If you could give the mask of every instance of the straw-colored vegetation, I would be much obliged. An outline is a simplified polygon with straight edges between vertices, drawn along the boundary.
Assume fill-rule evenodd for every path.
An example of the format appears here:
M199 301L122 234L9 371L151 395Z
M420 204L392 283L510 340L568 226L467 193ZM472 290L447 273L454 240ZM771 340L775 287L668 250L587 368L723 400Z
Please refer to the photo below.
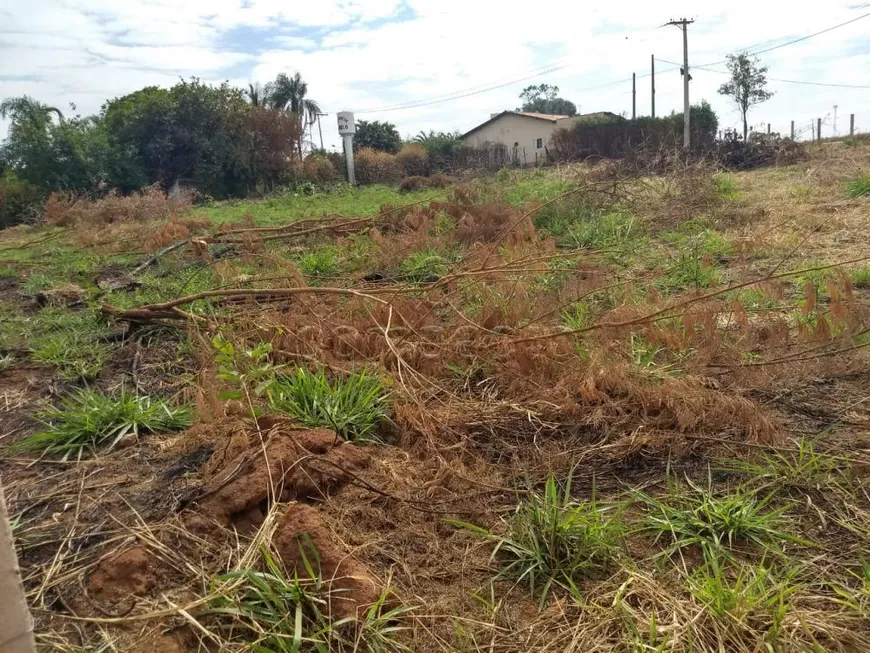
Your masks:
M861 191L870 152L834 142L818 147L803 164L724 174L704 165L671 164L658 176L627 162L517 172L407 194L380 186L192 208L154 190L89 204L55 197L44 226L20 226L0 232L0 463L28 597L41 649L64 651L870 651L870 496L866 493L870 256L865 245L870 199ZM424 164L410 149L402 157L407 169Z

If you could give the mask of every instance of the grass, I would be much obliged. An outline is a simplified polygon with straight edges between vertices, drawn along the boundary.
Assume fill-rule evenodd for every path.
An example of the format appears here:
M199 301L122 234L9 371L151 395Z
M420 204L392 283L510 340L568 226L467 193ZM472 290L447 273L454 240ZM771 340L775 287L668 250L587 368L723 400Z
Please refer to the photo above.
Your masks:
M577 597L580 593L578 583L581 579L595 575L607 568L611 561L620 555L624 533L624 526L621 521L622 511L613 506L598 504L595 500L583 503L575 502L570 495L570 480L562 489L551 474L545 484L543 492L531 492L519 505L515 514L506 523L506 533L500 534L470 523L458 521L454 523L495 544L491 559L501 559L502 567L496 578L513 578L517 584L526 583L532 596L540 596L540 608L544 605L551 589L558 587Z
M741 199L742 195L738 189L735 176L728 173L719 173L714 178L714 185L717 198L724 201L735 201Z
M186 406L172 407L162 401L146 396L136 396L123 390L116 396L106 395L91 389L83 389L61 400L59 404L37 413L37 417L45 429L19 441L7 448L9 452L41 451L47 454L63 454L64 459L74 455L80 457L85 451L110 450L127 436L137 437L142 433L178 430L190 424L191 416Z
M52 366L56 368L61 379L72 381L80 379L88 380L94 378L99 374L109 357L111 350L109 345L94 341L90 335L78 331L53 333L39 339L30 352L31 359L38 363Z
M338 191L317 193L309 195L290 193L257 201L244 201L223 203L201 210L217 224L240 221L250 216L256 224L263 226L285 223L294 220L327 215L366 216L376 214L384 204L402 205L414 203L428 198L443 199L446 194L444 190L429 189L400 194L398 188L381 185L345 187Z
M757 483L762 482L778 490L795 488L806 489L818 489L839 485L848 480L845 469L849 464L817 451L813 441L802 437L797 444L797 448L792 452L778 450L768 454L761 454L757 460L727 460L723 466L725 470L742 473Z
M411 650L396 638L406 628L398 622L410 609L403 606L387 608L388 592L384 591L373 605L369 607L359 620L348 617L332 621L327 615L328 597L326 588L316 569L316 560L309 560L303 556L309 578L300 580L298 574L288 575L279 562L267 549L261 549L264 570L245 569L221 575L218 579L219 584L229 584L230 590L211 602L208 613L234 625L240 625L251 650L261 653L280 653L350 651L365 653L392 653Z
M851 276L853 285L856 287L865 289L870 288L870 266L862 266L853 270Z
M313 373L304 368L297 368L293 374L278 376L269 389L270 401L273 408L290 414L307 426L332 428L347 440L358 442L379 442L378 431L380 426L389 416L388 404L389 394L376 374L367 371L352 374L346 377L337 377L330 380L323 368Z
M638 498L649 509L643 531L654 534L657 542L661 537L669 537L672 541L664 553L669 555L685 547L700 546L707 557L738 545L756 546L765 550L774 549L784 540L796 540L784 530L783 508L773 509L769 507L773 494L759 498L755 492L749 489L737 489L724 496L716 496L710 488L701 488L687 479L685 487L672 482L670 494L664 499L657 499L643 493L637 493Z
M337 249L330 247L326 247L310 251L302 255L298 260L299 267L303 274L310 277L325 276L333 275L339 269L339 255Z
M863 173L846 183L846 193L850 198L865 197L870 196L870 173Z
M403 278L409 282L418 283L436 280L445 274L449 271L449 264L447 259L436 251L431 249L412 253L401 262L401 273Z

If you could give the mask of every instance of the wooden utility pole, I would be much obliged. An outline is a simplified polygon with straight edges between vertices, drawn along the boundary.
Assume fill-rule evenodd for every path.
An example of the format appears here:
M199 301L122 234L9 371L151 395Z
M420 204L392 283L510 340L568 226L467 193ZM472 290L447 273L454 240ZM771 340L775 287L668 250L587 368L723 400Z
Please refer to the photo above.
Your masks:
M790 128L791 139L794 140L795 136L794 120L791 120L791 130Z
M678 26L683 30L683 66L681 71L683 76L684 98L684 138L683 145L684 149L689 149L690 145L690 112L689 89L689 82L691 78L689 73L688 56L688 41L687 39L688 25L695 21L683 18L679 20L671 20L666 24Z
M771 131L771 124L769 123L767 123L767 135L770 135Z
M655 109L655 96L656 92L655 83L655 59L654 54L651 57L651 117L654 118L656 114Z
M632 119L636 119L636 74L632 72Z
M854 136L855 115L854 113L850 115L850 136Z
M821 142L821 129L822 119L818 117L817 121L817 125L816 134L818 142Z

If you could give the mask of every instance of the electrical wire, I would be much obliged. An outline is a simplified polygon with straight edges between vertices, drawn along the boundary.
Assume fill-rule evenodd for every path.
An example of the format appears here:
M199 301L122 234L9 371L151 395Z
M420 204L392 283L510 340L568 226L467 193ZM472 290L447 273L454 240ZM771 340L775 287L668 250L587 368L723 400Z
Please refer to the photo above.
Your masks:
M785 83L808 85L826 87L864 89L870 89L870 85L860 85L850 84L830 83L816 82L768 77L766 80ZM695 66L689 70L702 70L707 72L711 72L719 74L730 75L731 72L712 69L704 66Z

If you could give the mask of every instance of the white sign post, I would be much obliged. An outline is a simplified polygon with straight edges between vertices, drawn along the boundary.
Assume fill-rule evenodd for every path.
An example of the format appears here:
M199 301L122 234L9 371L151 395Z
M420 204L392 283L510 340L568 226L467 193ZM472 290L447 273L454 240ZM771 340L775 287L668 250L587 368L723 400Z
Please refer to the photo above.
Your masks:
M346 159L346 163L348 179L348 184L355 185L353 150L352 142L355 131L355 125L353 112L348 111L344 111L337 114L338 128L339 133L342 137Z

